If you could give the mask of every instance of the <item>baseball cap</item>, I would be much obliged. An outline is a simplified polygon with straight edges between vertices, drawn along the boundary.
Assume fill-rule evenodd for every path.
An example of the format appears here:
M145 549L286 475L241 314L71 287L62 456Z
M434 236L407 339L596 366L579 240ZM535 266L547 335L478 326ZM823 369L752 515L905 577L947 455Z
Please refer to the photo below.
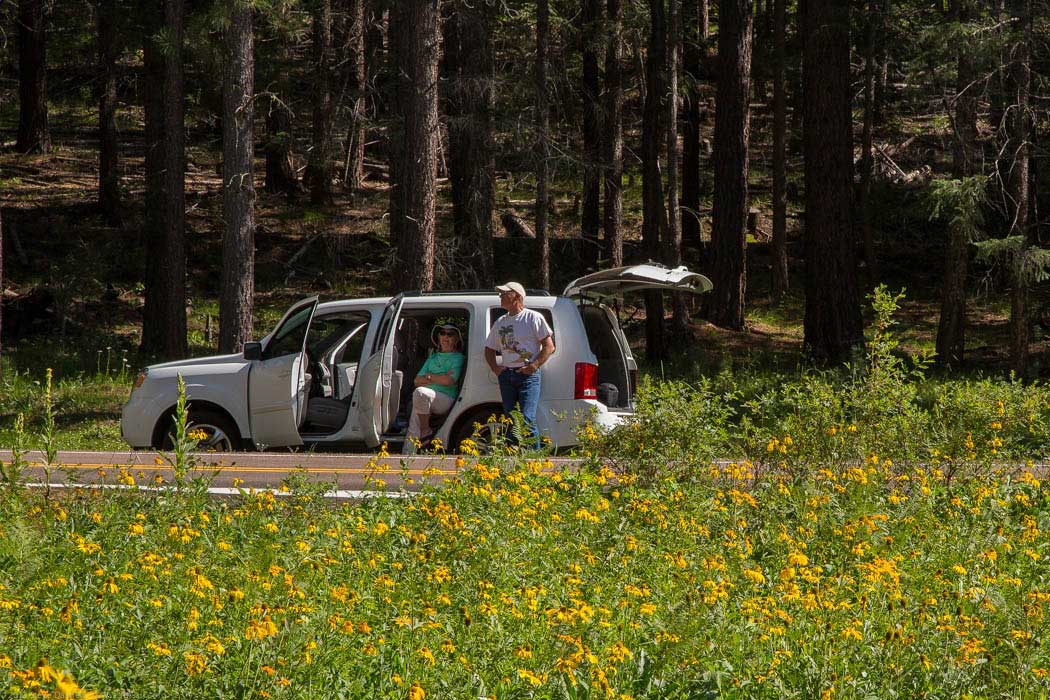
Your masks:
M495 287L496 290L500 292L505 292L512 291L518 294L523 302L526 296L525 289L520 283L511 281Z

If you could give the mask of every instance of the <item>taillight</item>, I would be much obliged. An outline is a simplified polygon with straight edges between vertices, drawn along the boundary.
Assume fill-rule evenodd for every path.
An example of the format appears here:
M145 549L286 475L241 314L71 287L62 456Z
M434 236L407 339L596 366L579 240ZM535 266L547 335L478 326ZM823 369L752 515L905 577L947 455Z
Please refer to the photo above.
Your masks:
M133 385L133 390L139 388L144 382L148 374L148 370L144 369L138 373Z
M597 399L598 367L596 364L581 362L575 363L575 388L574 399Z

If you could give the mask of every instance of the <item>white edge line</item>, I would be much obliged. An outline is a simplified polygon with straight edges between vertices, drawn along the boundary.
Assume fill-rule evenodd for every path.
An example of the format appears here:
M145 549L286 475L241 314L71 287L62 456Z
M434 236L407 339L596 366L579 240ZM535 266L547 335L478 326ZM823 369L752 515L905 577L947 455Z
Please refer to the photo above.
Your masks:
M173 487L157 487L117 484L97 484L93 483L79 484L67 484L61 483L47 484L42 483L26 483L22 485L29 488L74 489L105 489L132 490L154 492L175 492ZM357 490L336 490L323 492L322 497L336 499L393 498L408 498L415 494L399 491L389 491L379 492L372 490L367 491ZM267 492L277 497L295 497L296 493L269 488L251 488L241 489L229 487L208 487L207 492L213 495L232 495L251 494Z

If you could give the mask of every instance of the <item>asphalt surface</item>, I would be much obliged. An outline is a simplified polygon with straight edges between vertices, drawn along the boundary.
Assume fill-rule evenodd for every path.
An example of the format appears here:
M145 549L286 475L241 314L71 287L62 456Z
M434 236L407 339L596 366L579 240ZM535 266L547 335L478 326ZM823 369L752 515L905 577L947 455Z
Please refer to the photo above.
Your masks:
M420 455L408 457L397 455L383 458L365 454L243 452L233 453L193 453L187 477L211 476L211 491L217 495L238 493L240 489L273 490L280 494L287 479L303 479L324 485L329 496L335 498L357 498L383 494L393 496L417 491L425 484L439 484L475 463L473 458L454 455L442 456ZM58 453L48 475L45 455L40 451L29 452L24 458L27 465L22 480L31 485L51 484L53 488L85 487L90 488L164 488L175 482L172 453L127 450L111 452L81 451L63 451ZM556 470L573 464L573 459L551 459L551 468ZM7 449L0 449L0 462L11 464L14 455Z

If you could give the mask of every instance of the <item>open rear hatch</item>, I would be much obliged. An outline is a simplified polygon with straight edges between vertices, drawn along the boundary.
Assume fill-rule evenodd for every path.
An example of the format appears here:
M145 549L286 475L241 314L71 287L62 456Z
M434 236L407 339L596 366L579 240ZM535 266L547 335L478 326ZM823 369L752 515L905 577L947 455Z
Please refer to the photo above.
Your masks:
M707 277L683 267L670 269L660 264L653 262L601 271L573 280L562 293L577 302L590 346L597 360L598 400L611 410L630 411L634 401L637 367L627 341L612 310L600 302L605 300L622 297L631 292L668 291L699 293L710 291L714 286Z
M563 296L574 298L588 297L595 298L623 297L627 293L639 291L661 290L696 293L703 293L713 289L713 284L706 276L689 270L685 267L668 268L658 263L649 263L627 266L597 272L579 278L570 283L563 292Z

